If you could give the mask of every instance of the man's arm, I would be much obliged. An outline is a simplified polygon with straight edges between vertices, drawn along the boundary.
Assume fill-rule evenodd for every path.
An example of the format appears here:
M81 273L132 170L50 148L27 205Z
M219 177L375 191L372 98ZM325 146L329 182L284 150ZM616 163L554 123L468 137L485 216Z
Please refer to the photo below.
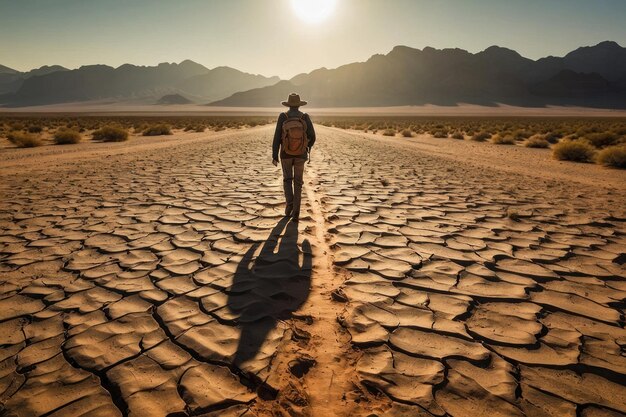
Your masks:
M278 161L280 147L282 132L282 126L285 117L284 113L281 113L278 118L274 135L272 147L272 157L274 161Z
M309 115L305 113L305 121L307 124L307 136L309 144L309 148L312 148L316 140L316 136L313 124Z

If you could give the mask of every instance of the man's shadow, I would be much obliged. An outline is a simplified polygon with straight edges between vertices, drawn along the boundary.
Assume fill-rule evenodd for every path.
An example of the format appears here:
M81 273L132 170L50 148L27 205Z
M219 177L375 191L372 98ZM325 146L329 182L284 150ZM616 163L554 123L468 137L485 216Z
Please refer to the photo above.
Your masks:
M261 243L254 244L246 253L236 269L233 284L228 293L228 307L235 313L239 315L238 322L241 329L241 334L232 365L239 366L256 356L268 335L276 326L279 320L286 320L307 300L310 291L312 260L311 246L307 239L303 241L301 250L298 246L298 225L284 218L274 227L266 241L262 243L261 250L255 260L255 255Z

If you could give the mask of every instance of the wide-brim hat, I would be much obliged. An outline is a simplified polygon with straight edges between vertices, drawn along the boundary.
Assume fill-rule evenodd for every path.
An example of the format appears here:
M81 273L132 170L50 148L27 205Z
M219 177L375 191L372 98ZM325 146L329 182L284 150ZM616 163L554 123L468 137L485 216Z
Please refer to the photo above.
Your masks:
M301 100L299 94L295 93L291 93L288 97L288 101L282 101L282 105L289 107L296 107L303 106L307 104L307 101L305 101Z

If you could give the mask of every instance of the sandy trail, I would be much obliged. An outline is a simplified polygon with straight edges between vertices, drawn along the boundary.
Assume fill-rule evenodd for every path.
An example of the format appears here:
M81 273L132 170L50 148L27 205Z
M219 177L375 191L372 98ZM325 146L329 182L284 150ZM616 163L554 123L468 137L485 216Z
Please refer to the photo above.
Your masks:
M350 348L350 336L337 322L343 311L343 305L332 301L332 292L338 289L343 283L345 276L340 270L333 268L332 251L327 241L327 232L320 195L314 192L319 189L318 176L314 168L309 165L306 176L307 184L306 191L311 210L312 227L315 239L315 247L318 253L313 278L311 295L302 309L312 315L313 321L308 330L314 345L309 355L316 360L316 365L305 378L306 387L310 398L310 415L343 416L353 412L344 395L351 391L356 380L354 373L355 352Z
M57 149L0 153L0 415L13 416L371 416L617 416L626 414L624 309L626 305L626 218L623 173L591 165L557 164L536 151L426 138L386 139L321 127L312 163L307 169L302 220L297 226L282 219L282 185L278 170L269 163L272 126L253 129L114 145L88 144L59 155Z

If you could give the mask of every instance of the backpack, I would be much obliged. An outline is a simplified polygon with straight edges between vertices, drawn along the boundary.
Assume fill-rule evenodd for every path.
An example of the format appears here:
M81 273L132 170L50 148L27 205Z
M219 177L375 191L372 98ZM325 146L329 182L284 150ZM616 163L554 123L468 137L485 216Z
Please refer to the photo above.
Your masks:
M303 113L298 117L289 117L285 111L287 118L283 123L282 128L282 148L287 155L298 156L306 154L308 146L307 129L307 124L304 118L305 114Z

